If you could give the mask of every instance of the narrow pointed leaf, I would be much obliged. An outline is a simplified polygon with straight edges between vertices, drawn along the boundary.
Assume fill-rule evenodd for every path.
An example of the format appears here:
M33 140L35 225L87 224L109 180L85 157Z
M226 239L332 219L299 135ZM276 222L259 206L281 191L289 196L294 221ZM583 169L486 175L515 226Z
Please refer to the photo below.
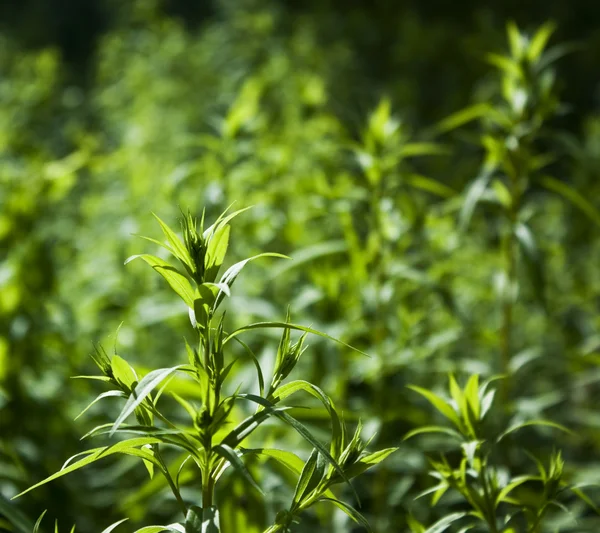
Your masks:
M141 254L132 256L126 260L125 265L137 258L142 259L161 275L168 283L171 287L182 299L188 307L193 308L194 302L194 292L187 278L175 268L160 258L147 254Z
M301 501L305 494L307 494L318 484L324 472L320 471L321 477L315 474L317 467L319 452L314 448L309 458L305 464L302 470L296 486L293 498L293 504L296 505ZM316 479L312 483L310 490L309 489L309 485L314 478ZM317 476L320 479L316 480Z
M278 410L274 410L273 414L285 422L289 425L323 455L329 463L348 485L351 489L357 500L359 500L355 490L341 467L326 448L305 426L285 412ZM247 399L265 407L274 407L272 403L265 399L251 394L240 394L239 397Z
M446 530L451 525L455 522L465 517L469 513L463 512L456 512L448 515L438 521L433 525L428 528L424 533L441 533Z
M174 367L154 370L147 374L139 383L129 398L119 416L113 425L110 433L111 437L123 422L146 398L162 381L174 372L186 365L179 365Z
M138 448L146 444L160 443L160 439L149 437L131 439L117 443L112 446L102 447L82 452L90 455L70 465L29 488L12 498L13 499L17 498L47 483L90 464L104 457L114 454L121 453L138 456L154 463L160 468L160 465L152 455Z
M407 387L425 397L442 415L443 415L457 426L457 428L462 429L462 424L457 414L451 406L446 401L436 394L426 389L412 385Z
M591 220L600 225L600 212L583 196L577 191L565 183L549 176L544 176L541 180L542 185L548 189L559 194L564 198L570 202L577 208L590 218Z
M254 206L249 206L238 210L226 216L224 216L233 204L231 204L219 217L215 222L215 223L208 228L203 232L203 238L208 239L213 232L220 226L226 225L232 219L242 213L252 208Z
M263 253L243 260L231 266L222 276L219 283L225 285L230 288L233 284L244 267L250 262L263 257L275 257L289 259L287 256L276 253ZM224 291L221 290L217 295L213 308L213 312L218 308L225 295Z
M573 435L573 432L565 426L558 423L546 420L540 419L536 419L538 420L533 420L514 425L505 431L497 438L497 443L508 435L525 427L532 426L542 426L554 428Z
M205 258L205 279L210 282L214 281L223 262L228 248L230 229L230 225L223 225L216 230L209 241Z
M485 116L489 114L490 110L489 104L476 104L455 113L447 117L438 124L437 129L442 132L446 132L457 128L467 123Z
M459 216L459 224L461 231L465 231L469 224L475 209L484 194L492 175L491 172L485 171L480 174L472 183L467 190L463 204Z
M394 447L380 450L360 458L357 462L350 466L345 471L345 472L349 480L361 474L380 463L393 453L399 449Z
M162 230L170 245L173 254L191 271L193 266L193 263L188 251L184 244L170 227L165 223L154 213L152 213L160 225Z
M453 429L442 426L425 426L409 431L403 438L403 440L408 440L408 439L422 434L435 433L447 434L448 435L458 439L459 440L463 439L462 435Z
M252 476L234 449L226 444L219 444L211 449L217 454L229 462L234 469L239 473L260 493L264 496L264 493Z
M128 518L125 518L111 525L102 531L102 533L110 533L117 527L124 522L128 520Z
M269 322L263 322L255 323L239 328L228 335L223 342L225 345L228 341L244 332L257 329L274 328L286 328L310 333L333 341L343 346L368 357L371 357L364 352L344 342L312 328L285 322L276 322L273 321Z
M321 501L328 502L333 504L339 508L348 516L355 522L364 527L368 532L373 532L368 522L364 516L358 511L351 506L342 501L335 498L329 498L325 497L318 500Z
M273 394L273 398L277 400L283 400L298 391L304 391L310 394L321 402L329 413L332 427L331 453L333 457L339 457L342 451L342 435L343 437L342 426L338 414L330 398L318 387L306 381L300 380L296 380L279 387Z
M78 414L75 418L76 421L79 418L91 408L96 403L104 398L109 397L126 397L126 394L119 390L111 390L113 391L108 391L100 394Z

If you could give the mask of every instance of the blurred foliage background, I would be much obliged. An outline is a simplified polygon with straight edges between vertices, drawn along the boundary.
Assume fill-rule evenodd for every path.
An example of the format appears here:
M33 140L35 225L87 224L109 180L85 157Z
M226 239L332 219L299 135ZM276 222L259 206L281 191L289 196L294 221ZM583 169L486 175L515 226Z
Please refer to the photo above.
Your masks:
M444 388L448 371L457 375L511 373L496 416L549 417L577 431L560 438L545 429L525 429L512 444L540 454L562 447L573 480L592 480L600 471L599 353L600 347L600 79L600 15L594 2L461 2L214 0L210 1L6 0L0 6L0 530L28 531L44 508L65 527L75 523L80 531L97 531L127 515L137 524L167 523L175 513L164 487L124 460L70 475L11 504L10 497L61 467L64 459L82 449L78 437L113 414L98 406L75 422L74 417L99 389L68 376L90 373L92 342L112 343L119 323L118 351L141 370L183 357L188 315L159 279L140 265L122 266L128 256L148 249L134 234L157 235L151 212L173 225L180 208L214 217L234 200L237 208L254 205L234 226L232 245L239 257L267 250L292 255L291 263L263 262L245 270L231 303L231 321L283 319L289 304L295 322L315 326L373 355L367 359L313 339L301 370L331 394L351 422L362 418L379 447L400 445L404 433L431 420L431 410L405 385ZM524 217L537 245L534 261L524 252L509 273L512 286L520 286L507 324L502 274L505 267L501 188L461 226L465 203L490 150L483 137L498 134L483 122L466 122L458 128L437 127L447 116L474 103L497 102L502 93L497 70L485 60L488 52L506 54L506 23L512 19L529 34L549 19L559 24L550 42L574 45L555 65L554 95L561 101L529 148L548 155L542 179L528 184ZM434 508L414 495L429 486L424 452L441 451L446 444L433 437L404 443L386 466L356 482L365 513L377 531L407 531L408 512L429 524L455 504L450 498ZM237 500L224 531L263 531L265 509L243 483L232 477L228 483ZM338 513L307 517L297 530L352 531ZM599 518L575 504L579 531L598 531ZM272 360L277 341L257 336L251 342L264 361ZM261 477L275 504L285 480L266 470ZM529 469L527 457L507 449L505 459L511 469ZM511 364L503 367L501 354L508 349ZM306 420L319 426L318 408ZM241 364L240 379L251 378Z

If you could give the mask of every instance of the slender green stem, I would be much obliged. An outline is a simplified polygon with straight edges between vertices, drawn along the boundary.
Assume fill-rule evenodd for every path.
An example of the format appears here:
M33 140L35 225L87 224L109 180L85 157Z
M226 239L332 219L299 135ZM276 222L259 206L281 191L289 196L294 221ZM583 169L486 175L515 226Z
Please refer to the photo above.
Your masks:
M501 349L501 373L508 376L512 355L513 307L514 309L513 294L514 286L516 279L516 264L514 234L514 228L512 218L506 235L504 241L504 255L506 279L508 290L504 297L502 308ZM501 389L503 402L505 405L510 395L509 385L510 379L503 379Z
M511 201L507 214L508 220L507 231L504 237L503 248L504 264L506 279L507 292L504 296L502 308L501 347L501 373L508 377L513 350L513 340L514 310L515 296L514 291L517 280L516 248L515 229L521 202L520 180L521 180L518 153L511 164L512 170L509 174L508 186L510 191ZM511 379L503 379L500 390L502 403L508 409Z
M203 476L202 493L202 504L203 508L213 507L214 503L214 480L211 475L210 472L206 472L206 476Z
M487 467L483 465L480 475L480 480L483 488L485 500L486 508L483 513L486 518L490 531L490 533L498 533L496 522L495 505L494 499L492 496L492 492L489 486L487 472Z
M187 507L181 496L180 492L177 487L170 473L166 464L163 459L159 449L158 445L154 445L153 448L154 454L157 459L161 465L163 473L183 513L184 517L187 515Z

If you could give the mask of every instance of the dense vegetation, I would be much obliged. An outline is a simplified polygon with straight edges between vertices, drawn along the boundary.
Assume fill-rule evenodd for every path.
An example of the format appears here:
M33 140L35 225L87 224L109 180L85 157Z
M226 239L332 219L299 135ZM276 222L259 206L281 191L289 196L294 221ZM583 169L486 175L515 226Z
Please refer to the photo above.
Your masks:
M416 6L365 8L356 3L340 17L335 3L215 2L205 11L186 12L182 2L137 1L106 9L112 16L99 19L81 58L61 40L49 47L7 27L0 40L0 530L30 533L43 510L48 509L37 528L96 532L128 517L115 531L184 522L190 531L217 506L221 532L364 531L363 515L373 531L595 532L599 529L600 425L598 415L600 328L600 115L592 103L598 84L589 67L600 52L600 34L586 34L557 2L558 26L528 12L476 11L466 23L442 12L427 20ZM136 431L126 457L107 457L11 499L59 470L70 456L120 442L122 430ZM153 212L159 216L173 258L164 252ZM238 263L266 251L292 257ZM96 361L107 384L69 377L94 374ZM218 216L251 206L227 225ZM260 421L248 443L244 420ZM113 390L76 419L94 397ZM139 254L152 267L125 260Z

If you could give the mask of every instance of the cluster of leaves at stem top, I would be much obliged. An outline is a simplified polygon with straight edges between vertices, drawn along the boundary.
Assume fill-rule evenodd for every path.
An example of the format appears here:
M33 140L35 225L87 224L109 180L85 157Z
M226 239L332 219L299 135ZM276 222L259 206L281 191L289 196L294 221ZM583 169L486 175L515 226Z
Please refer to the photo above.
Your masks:
M436 505L447 492L455 492L468 510L448 514L428 529L412 516L409 521L412 533L441 532L456 524L462 525L460 531L487 531L493 533L540 533L544 525L553 522L548 512L554 507L569 513L568 509L562 501L569 492L579 498L597 512L597 508L581 489L582 484L567 483L561 451L554 451L550 457L548 467L535 457L530 455L537 466L538 473L514 475L498 458L501 454L498 446L507 436L528 426L546 426L570 433L566 427L551 421L542 419L522 420L517 414L503 431L492 435L486 425L485 418L492 408L496 391L490 385L499 378L489 379L480 385L478 375L471 375L464 388L460 387L454 376L449 376L449 394L446 398L430 390L415 386L409 387L428 400L450 425L431 425L417 428L406 435L405 439L425 434L440 434L449 439L450 448L460 447L460 459L457 466L443 454L438 458L428 460L432 469L430 474L437 482L434 486L423 491L417 498L432 494L431 505Z
M79 376L106 382L112 389L99 395L89 406L106 397L121 397L126 401L115 422L94 428L86 437L105 434L134 435L111 445L90 449L72 456L59 471L21 494L110 455L122 454L141 458L151 477L157 472L164 476L179 506L184 522L161 526L146 526L138 532L178 531L188 533L219 532L219 503L215 498L215 485L230 466L257 491L263 492L244 462L245 457L258 456L275 461L299 477L290 507L280 511L266 532L290 531L302 512L320 502L335 505L356 522L370 530L368 522L354 507L339 499L331 490L334 485L346 482L354 493L349 480L385 459L395 448L368 453L362 439L360 422L353 435L349 434L331 398L315 385L303 380L285 381L302 355L306 336L311 333L335 340L322 332L291 323L289 313L284 322L264 322L250 324L227 333L224 326L224 312L218 315L219 307L247 262L266 256L285 257L275 253L263 253L236 263L219 276L228 248L230 229L229 222L242 211L225 212L208 228L204 230L204 214L199 222L188 213L182 220L182 240L161 218L156 217L166 238L164 243L144 237L164 248L180 262L183 270L154 255L144 254L133 256L126 261L141 258L161 275L186 305L196 336L195 345L186 344L188 363L150 371L140 379L133 367L115 353L110 357L100 346L92 357L102 372L102 376ZM275 416L298 433L313 449L306 463L290 451L266 448L246 448L241 445L262 423ZM279 404L301 390L322 402L330 417L331 435L329 446L324 445L311 431L287 412L288 408ZM260 394L240 393L225 395L223 385L236 360L227 361L225 348L233 341L239 341L254 362ZM283 328L272 377L267 390L260 363L250 349L238 336L244 332L262 328ZM189 502L182 497L179 474L189 460L196 464L202 496L202 502ZM158 401L164 393L171 394L191 417L191 427L187 428L174 423L161 413ZM169 381L177 373L194 380L203 402L199 408L169 389ZM163 457L163 446L177 447L184 455L177 475L173 476ZM254 405L254 411L231 429L233 408L239 400ZM290 330L303 331L302 337L294 343L291 339ZM135 415L136 425L125 424L130 415ZM105 529L109 533L119 522Z

